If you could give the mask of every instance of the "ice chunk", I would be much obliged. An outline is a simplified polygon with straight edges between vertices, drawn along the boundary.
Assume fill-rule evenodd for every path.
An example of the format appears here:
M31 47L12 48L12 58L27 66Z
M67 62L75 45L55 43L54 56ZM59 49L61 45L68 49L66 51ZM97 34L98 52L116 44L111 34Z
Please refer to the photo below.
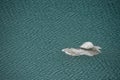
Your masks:
M73 48L68 48L62 49L62 51L69 55L74 56L78 56L82 55L93 56L98 54L102 51L100 51L101 47L97 46L95 46L91 43L93 42L86 42L84 43L80 46L81 47L77 49Z

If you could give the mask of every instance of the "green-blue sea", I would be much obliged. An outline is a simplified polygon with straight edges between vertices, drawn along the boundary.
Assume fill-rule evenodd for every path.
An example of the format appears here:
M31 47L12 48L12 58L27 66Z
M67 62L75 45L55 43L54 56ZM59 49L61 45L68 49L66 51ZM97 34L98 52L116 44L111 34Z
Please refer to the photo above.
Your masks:
M120 0L0 0L0 80L120 80ZM86 41L90 41L94 44L102 47L101 53L93 57L85 56L78 56L76 57L70 56L61 51L64 48L79 48L80 45Z

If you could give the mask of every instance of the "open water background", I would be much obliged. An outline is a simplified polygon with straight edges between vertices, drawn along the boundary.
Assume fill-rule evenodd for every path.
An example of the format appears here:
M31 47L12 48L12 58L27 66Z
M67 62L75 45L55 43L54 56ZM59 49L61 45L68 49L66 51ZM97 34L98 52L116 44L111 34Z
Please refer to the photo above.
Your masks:
M120 80L120 0L0 0L0 80ZM60 51L64 48L71 47L78 48L82 43L88 41L90 41L97 45L102 47L102 53L93 57L84 56L74 57L67 55L63 52Z

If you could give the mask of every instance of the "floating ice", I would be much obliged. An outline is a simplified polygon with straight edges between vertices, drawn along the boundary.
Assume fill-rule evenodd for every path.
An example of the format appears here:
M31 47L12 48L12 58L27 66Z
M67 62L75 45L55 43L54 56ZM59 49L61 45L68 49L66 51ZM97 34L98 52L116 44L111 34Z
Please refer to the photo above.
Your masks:
M95 46L91 43L93 42L86 42L84 43L80 46L81 47L77 49L73 48L68 48L62 49L62 51L69 55L74 56L78 56L82 55L93 56L98 54L102 51L100 51L101 47L97 46Z

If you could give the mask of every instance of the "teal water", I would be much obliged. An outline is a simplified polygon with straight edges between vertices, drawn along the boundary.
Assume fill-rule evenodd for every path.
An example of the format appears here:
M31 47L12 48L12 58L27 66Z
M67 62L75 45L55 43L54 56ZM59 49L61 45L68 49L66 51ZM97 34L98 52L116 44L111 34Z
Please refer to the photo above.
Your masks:
M33 0L0 0L0 80L120 80L120 9L120 0ZM64 48L68 47L72 47L76 48L80 46L83 42L90 41L97 45L102 47L102 53L94 57L83 56L75 57L70 56L61 51Z

